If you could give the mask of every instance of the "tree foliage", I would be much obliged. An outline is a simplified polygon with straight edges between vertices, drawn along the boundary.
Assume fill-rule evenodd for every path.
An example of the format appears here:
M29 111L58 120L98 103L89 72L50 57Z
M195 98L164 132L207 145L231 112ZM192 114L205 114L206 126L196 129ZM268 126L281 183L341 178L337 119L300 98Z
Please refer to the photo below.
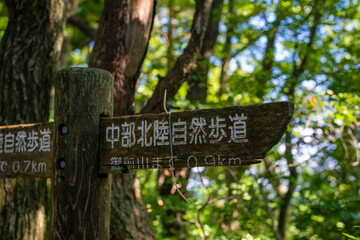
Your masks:
M156 191L157 174L145 171L138 173L143 184L143 196L153 220L153 227L159 238L167 237L168 229L164 229L162 223L167 216L168 209L187 210L181 221L186 232L171 237L189 239L205 238L212 239L336 239L342 239L349 235L358 236L360 223L359 200L359 108L359 66L357 45L359 28L359 3L354 1L224 1L219 28L220 32L210 62L207 103L191 102L186 96L189 85L183 85L172 103L173 108L180 109L241 105L289 99L295 103L296 110L287 139L283 139L271 152L262 164L245 169L233 168L196 169L192 171L186 194L194 206L190 206L177 195L162 199ZM165 36L169 19L167 1L158 13L159 18L155 25L141 80L145 85L139 85L139 105L150 96L158 74L166 72L167 48L168 41ZM186 30L192 21L178 14L172 21L179 24L176 29L180 33ZM174 53L182 53L184 37L175 45ZM223 90L220 80L225 74L228 80ZM280 216L283 208L287 210L282 220ZM223 65L228 59L229 65L226 70ZM287 140L291 147L284 146ZM188 10L182 6L182 11ZM290 186L293 192L289 194Z
M278 145L268 154L263 163L246 168L232 167L200 168L192 170L189 179L175 178L177 186L188 186L182 189L190 204L174 191L166 196L160 194L159 171L138 171L137 175L141 184L143 201L151 218L153 230L157 239L355 239L360 236L360 169L359 131L360 105L360 48L360 5L358 0L302 0L224 0L215 16L209 20L209 24L217 24L219 32L209 58L201 57L201 50L193 62L197 66L206 65L206 82L201 83L207 91L206 102L187 97L188 91L200 77L197 71L185 76L184 82L176 81L180 88L171 90L174 97L169 99L169 105L176 111L189 109L253 104L265 102L289 100L295 103L295 115L287 133ZM156 14L147 52L136 88L134 112L139 114L156 90L160 96L163 89L155 90L160 82L174 69L180 56L185 52L190 41L196 2L189 0L158 0L156 8ZM95 41L91 28L95 32L99 24L103 0L78 1L74 17L85 20L87 30L77 22L69 21L65 32L70 41L68 66L86 66ZM182 226L182 231L174 231L163 226L170 218ZM6 18L0 17L0 37L6 23ZM0 4L0 12L6 14L4 7ZM168 184L173 185L171 178L166 178Z

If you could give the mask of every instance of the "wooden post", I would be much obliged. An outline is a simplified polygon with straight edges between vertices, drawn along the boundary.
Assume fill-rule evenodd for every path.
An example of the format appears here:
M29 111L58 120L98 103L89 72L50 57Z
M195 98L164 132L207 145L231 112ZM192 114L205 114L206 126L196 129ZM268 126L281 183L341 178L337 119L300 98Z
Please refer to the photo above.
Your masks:
M55 106L55 123L54 127L55 135L54 147L55 151L52 174L51 216L50 239L109 239L110 211L111 177L107 175L99 176L99 130L100 116L112 116L113 108L113 78L107 71L89 68L69 68L61 71L57 74L56 81Z

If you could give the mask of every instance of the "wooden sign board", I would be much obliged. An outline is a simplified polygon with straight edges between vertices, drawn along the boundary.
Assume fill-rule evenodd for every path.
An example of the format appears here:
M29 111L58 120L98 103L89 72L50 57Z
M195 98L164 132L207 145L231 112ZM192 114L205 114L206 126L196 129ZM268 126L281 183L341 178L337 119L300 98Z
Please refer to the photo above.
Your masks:
M281 102L256 105L187 111L183 112L137 115L100 119L100 174L120 172L135 169L180 168L184 167L213 166L229 166L246 165L258 163L274 145L278 142L285 131L293 113L293 104L289 102ZM53 152L54 123L44 123L42 124L29 124L0 127L0 178L37 177L43 178L51 177Z
M3 127L0 127L0 178L10 177L14 178L21 177L37 177L41 178L50 177L52 169L53 133L53 123L45 123L43 124L33 124L15 125Z
M169 114L165 113L127 116L101 119L100 128L100 173L102 174L133 169L172 168L208 166L227 166L246 165L261 162L257 160L264 158L266 154L280 139L285 131L293 113L294 105L289 102L280 102L246 106L179 112Z

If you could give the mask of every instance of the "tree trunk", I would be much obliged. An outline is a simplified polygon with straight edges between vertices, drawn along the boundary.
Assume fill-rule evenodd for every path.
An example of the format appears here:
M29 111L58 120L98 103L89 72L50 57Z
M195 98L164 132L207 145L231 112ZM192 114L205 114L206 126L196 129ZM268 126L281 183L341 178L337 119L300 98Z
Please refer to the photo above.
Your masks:
M280 209L278 223L278 230L282 238L285 238L286 225L287 213L289 209L291 199L296 188L297 184L298 173L297 172L296 167L289 167L290 172L288 190L282 200L280 205ZM294 158L292 152L291 154L292 147L291 138L292 140L291 134L292 130L288 130L285 134L285 144L286 146L285 157L287 161L288 166L294 165Z
M286 85L290 85L289 90L288 88L286 94L290 102L291 101L294 101L295 95L295 90L299 82L300 75L304 73L308 58L310 57L315 39L317 30L320 23L321 18L320 9L321 5L319 0L314 2L314 8L313 13L309 13L314 15L314 20L313 24L310 28L310 40L308 43L303 56L300 60L299 67L295 61L293 71L291 76L286 83ZM295 167L289 167L289 171L290 173L288 190L281 202L280 206L280 210L278 220L278 229L281 236L286 240L286 223L287 219L288 211L290 207L290 202L297 185L298 174ZM293 146L291 142L291 130L286 132L285 144L286 146L285 156L288 166L294 165L294 159L293 155L291 151Z
M182 222L185 211L183 210L180 211L178 210L167 209L165 217L161 219L163 226L164 232L164 236L171 237L176 237L180 239L185 239L182 233L183 233ZM173 182L172 181L172 173L167 169L158 172L158 182L157 186L159 191L159 195L164 199L166 199L171 195L177 194L179 200L183 200L181 196L179 195ZM174 170L174 175L175 181L180 180L186 184L182 184L177 188L186 196L188 195L185 193L189 177L191 172L191 168L181 168L183 169Z
M267 33L267 42L263 59L261 64L262 68L261 67L261 72L256 75L256 79L257 83L260 87L256 88L256 96L261 99L263 99L265 94L267 93L267 88L266 86L270 81L272 77L272 71L274 63L275 44L276 36L279 27L281 23L281 21L285 19L287 15L285 14L279 14L283 12L281 3L279 3L276 8L278 13L277 16L276 20L273 24L273 26Z
M55 0L40 1L36 0L32 1L6 0L9 14L9 20L7 28L0 45L0 125L23 123L48 122L51 81L54 75L56 57L60 47L65 20L65 9L66 5L63 1ZM45 180L25 179L5 179L0 181L0 236L4 239L44 239L46 228L45 210L47 203L47 188Z
M229 21L229 25L227 28L227 34L226 41L224 47L224 55L222 59L222 64L220 78L220 84L219 97L220 97L227 92L228 72L228 70L230 66L230 61L232 57L231 54L231 39L234 33L234 23L230 22ZM229 0L229 7L228 11L230 16L232 16L234 12L234 0Z
M105 69L109 71L114 75L115 83L115 87L114 94L115 98L114 107L114 115L127 115L133 113L134 96L136 83L146 51L154 17L155 5L154 1L146 1L144 0L132 1L121 0L115 1L106 0L103 13L101 20L97 37L92 56L90 58L89 65L93 67L97 67ZM138 181L135 177L135 173L129 174L121 174L115 177L113 181L112 210L112 225L111 234L114 239L150 239L154 238L150 228L149 219L142 203L140 191L135 191L135 186ZM195 66L197 56L200 51L210 12L211 0L198 1L192 28L192 35L188 45L181 56L170 71L167 80L159 84L147 108L142 110L144 112L156 112L159 110L151 107L158 102L162 102L163 94L159 92L164 83L173 86L169 90L169 98L173 97L181 84L188 74L191 74Z
M168 45L167 54L167 68L169 71L174 64L175 60L175 54L174 39L173 28L174 30L173 22L175 19L174 4L174 0L169 0L168 4L169 14L169 19L167 35L167 41Z
M113 74L115 83L114 96L114 116L134 114L134 99L136 83L141 71L142 64L146 54L155 13L155 1L139 0L119 0L113 1L107 0L104 5L104 9L102 14L95 44L92 54L89 61L89 66L101 68L106 70Z
M257 98L263 99L267 89L266 84L271 80L272 76L272 70L274 62L275 37L277 32L277 26L271 28L268 33L267 36L267 43L263 60L262 61L262 67L261 72L257 73L255 78L259 87L256 88L256 92L255 94Z
M197 62L197 68L194 75L190 76L188 81L189 87L188 91L187 98L192 101L198 101L203 104L206 103L207 93L207 86L208 78L207 76L209 71L210 65L209 59L213 54L213 49L216 42L219 31L218 31L221 15L223 3L223 0L214 0L212 4L210 16L210 21L207 26L203 44Z
M147 49L155 13L155 1L141 0L118 0L114 1L110 0L106 0L100 23L94 48L89 61L89 66L101 68L110 72L114 77L114 116L134 114L134 98L136 85ZM136 172L132 172L128 174L119 174L113 176L112 194L111 228L110 230L112 239L155 239L151 229L150 219L141 199L140 187L136 178Z
M227 54L222 60L221 72L220 77L220 81L219 98L224 94L226 94L227 90L228 80L228 70L230 66L230 62L231 58L230 53L230 47L229 50L226 50L226 54ZM225 44L225 46L227 46L228 42L227 40ZM231 45L230 41L229 42Z
M200 53L200 55L197 60L197 68L192 76L189 77L188 82L190 86L188 90L187 98L192 101L198 101L205 104L207 95L207 74L209 70L209 59L212 55L214 46L218 35L218 27L221 14L221 9L220 7L224 0L216 0L212 2L210 18L214 21L208 23L204 39ZM165 235L168 236L183 238L180 234L182 233L182 221L185 211L176 211L169 209L166 211L167 217L162 219L163 226L166 232ZM176 189L171 181L172 176L171 172L167 170L163 170L158 172L158 187L160 195L166 199L170 195L177 194ZM181 184L180 191L186 190L188 178L190 177L191 169L189 168L181 168L183 169L174 170L175 181L181 178L185 184ZM169 10L171 14L171 6L169 3ZM169 46L171 46L171 42L169 38ZM168 61L170 56L168 54ZM180 199L182 197L178 195Z
M152 96L140 112L143 113L155 113L163 111L163 98L165 89L167 89L168 99L172 99L173 98L184 81L193 73L197 66L197 59L203 44L204 39L211 10L212 0L198 0L196 3L196 8L191 29L191 37L183 53L176 61L173 68L169 71L165 77L159 77L159 81L154 91Z

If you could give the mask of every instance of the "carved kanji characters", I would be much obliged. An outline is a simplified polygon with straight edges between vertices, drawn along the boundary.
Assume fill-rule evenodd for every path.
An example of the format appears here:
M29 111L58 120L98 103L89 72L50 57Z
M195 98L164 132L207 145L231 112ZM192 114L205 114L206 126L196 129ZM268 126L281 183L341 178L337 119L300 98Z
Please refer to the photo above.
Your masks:
M45 130L40 130L41 137L40 140L40 144L39 151L48 152L46 151L51 151L51 133L50 129L43 129Z
M154 123L154 146L159 145L169 145L169 126L168 121L162 121L156 120Z
M116 170L114 169L119 169L122 167L120 166L122 163L122 158L120 157L112 157L111 160L111 169Z
M207 134L204 128L207 124L205 119L202 117L198 118L192 118L192 121L190 126L189 129L192 130L189 134L191 138L190 140L190 144L193 143L198 144L198 141L200 144L205 143L206 143L206 138Z
M114 124L111 125L113 126L106 128L106 140L107 142L111 142L112 146L112 150L114 147L114 142L118 142L120 137L120 130L119 126L114 126Z
M39 137L38 136L38 132L33 130L28 134L27 142L28 141L27 147L27 151L30 152L34 151L39 145L38 142Z
M147 137L150 135L149 132L151 128L152 124L148 124L147 120L142 120L141 124L142 125L138 127L138 131L139 129L141 133L141 136L136 143L141 144L142 148L144 146L152 146L152 137Z
M182 122L179 118L178 121L173 123L172 124L172 141L173 145L186 145L187 143L187 127L186 122Z
M230 139L228 141L229 143L233 141L233 142L237 143L248 142L248 139L246 139L246 123L247 117L242 113L240 117L236 113L235 116L229 116L229 119L232 121L233 125L231 126L229 126L231 133Z
M209 135L210 143L217 143L221 141L222 139L227 137L227 133L225 132L226 124L224 123L225 121L225 119L218 116L216 116L215 122L213 117L212 119L211 117L211 123L209 127L211 130L210 134Z
M116 166L121 165L122 159L121 157L112 157L111 160L111 165L112 165Z
M135 123L131 122L131 123L124 122L126 123L121 124L122 133L121 131L122 140L121 143L122 143L122 147L131 147L136 144L136 139L134 131L135 129Z
M5 135L4 142L4 153L13 153L14 151L15 142L15 138L14 134L9 133Z
M15 148L15 152L26 152L27 148L26 149L27 144L26 141L27 135L25 131L21 131L17 132L16 138L15 141L16 139Z

